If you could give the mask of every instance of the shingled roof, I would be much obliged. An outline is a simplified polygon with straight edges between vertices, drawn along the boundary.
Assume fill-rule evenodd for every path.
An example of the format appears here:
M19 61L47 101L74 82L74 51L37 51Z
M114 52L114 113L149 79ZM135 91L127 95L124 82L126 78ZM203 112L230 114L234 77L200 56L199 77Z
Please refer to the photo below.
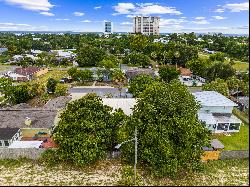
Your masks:
M32 75L40 70L40 68L36 67L28 67L24 68L16 68L14 72L21 75L27 76L28 75Z
M19 128L0 128L0 140L8 140L10 139L18 132Z

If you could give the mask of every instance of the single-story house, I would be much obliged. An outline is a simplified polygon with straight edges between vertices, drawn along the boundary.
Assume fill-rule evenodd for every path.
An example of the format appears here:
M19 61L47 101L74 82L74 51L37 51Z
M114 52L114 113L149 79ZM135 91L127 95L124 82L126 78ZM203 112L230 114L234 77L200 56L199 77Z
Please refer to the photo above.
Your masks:
M25 76L30 80L36 77L38 77L47 73L48 72L48 68L43 68L33 67L29 66L31 67L21 68L16 68L14 71L14 73Z
M126 76L129 81L136 77L137 75L142 74L150 75L150 76L154 77L156 76L154 70L149 68L135 68L137 69L126 70L125 75L126 73Z
M226 97L219 93L214 91L200 91L202 92L198 92L192 93L194 96L197 102L201 104L201 108L198 112L198 119L206 123L206 127L214 133L235 132L239 132L241 123L242 123L240 119L233 115L232 112L233 108L237 106L238 105Z
M14 141L20 140L21 136L20 128L12 128L6 127L4 128L0 127L0 148L7 147L9 147L13 142Z

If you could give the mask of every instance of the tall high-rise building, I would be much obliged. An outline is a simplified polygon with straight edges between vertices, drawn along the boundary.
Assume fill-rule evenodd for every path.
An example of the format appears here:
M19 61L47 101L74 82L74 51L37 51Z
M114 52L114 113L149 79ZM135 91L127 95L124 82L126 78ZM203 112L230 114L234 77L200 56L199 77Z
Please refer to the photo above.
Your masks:
M111 34L113 32L113 28L111 27L113 27L113 23L110 21L105 21L104 24L105 24L104 27L104 33L107 34Z
M134 25L133 29L134 33L139 33L147 35L159 35L159 27L160 17L142 16L137 16L133 18Z

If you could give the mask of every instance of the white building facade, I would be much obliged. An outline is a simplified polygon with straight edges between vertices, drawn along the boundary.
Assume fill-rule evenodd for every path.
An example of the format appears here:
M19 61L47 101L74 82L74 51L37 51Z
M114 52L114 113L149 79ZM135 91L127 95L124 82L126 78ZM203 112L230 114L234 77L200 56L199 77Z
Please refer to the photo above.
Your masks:
M198 113L198 117L201 121L205 122L208 129L215 133L235 132L239 132L241 123L243 123L237 117L232 114L232 109L238 105L232 101L219 93L214 91L203 91L201 92L196 92L192 94L195 96L197 102L201 103L201 107Z
M105 21L104 24L104 33L107 34L112 34L113 32L113 23L110 21Z
M139 33L147 35L159 35L159 27L160 17L142 16L137 16L133 18L133 26L134 24L133 31L135 33Z

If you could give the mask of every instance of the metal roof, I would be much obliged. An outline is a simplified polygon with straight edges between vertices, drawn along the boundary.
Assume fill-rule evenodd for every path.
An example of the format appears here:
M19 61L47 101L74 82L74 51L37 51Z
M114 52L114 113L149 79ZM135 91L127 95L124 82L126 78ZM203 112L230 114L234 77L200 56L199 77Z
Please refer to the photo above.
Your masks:
M205 122L206 124L210 124L225 123L242 123L242 121L232 114L231 116L223 115L224 114L218 115L216 115L211 113L199 112L198 115L198 119Z
M214 91L200 91L202 92L198 92L192 93L195 97L198 102L203 106L232 106L236 106L238 105L226 97L219 93Z

